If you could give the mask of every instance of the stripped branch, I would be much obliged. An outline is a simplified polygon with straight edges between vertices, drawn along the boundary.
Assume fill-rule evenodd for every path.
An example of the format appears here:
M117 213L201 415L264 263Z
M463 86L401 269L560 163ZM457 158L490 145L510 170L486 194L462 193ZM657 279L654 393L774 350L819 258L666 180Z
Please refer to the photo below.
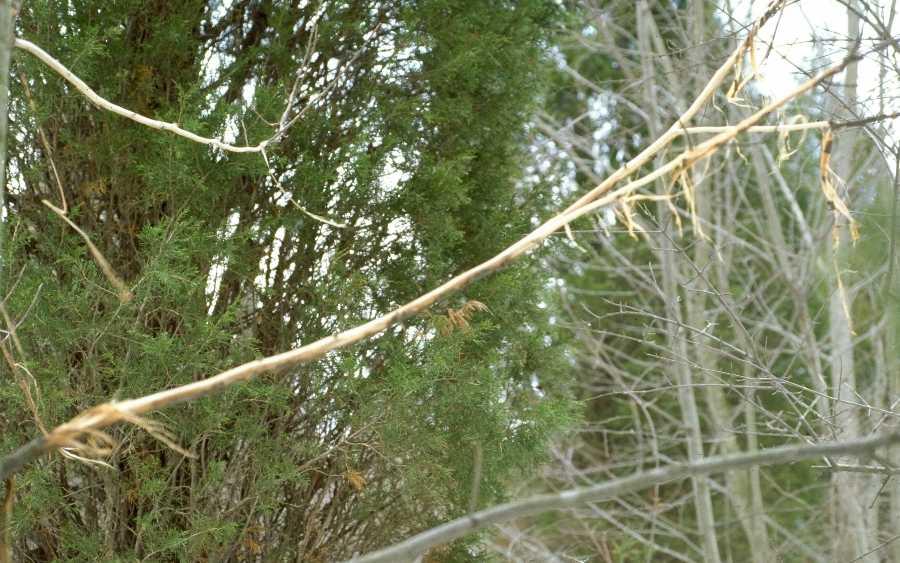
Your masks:
M77 89L96 106L151 128L170 132L195 142L206 145L212 146L221 150L236 153L259 153L270 143L271 139L264 140L256 145L240 146L229 144L214 138L207 138L182 128L178 124L150 118L111 102L101 96L76 75L51 55L33 43L24 39L16 38L14 45L18 48L30 53L43 62Z
M278 142L291 127L312 107L314 102L330 93L338 83L337 79L322 91L312 96L301 110L291 117L290 110L296 98L299 76L297 77L290 93L283 113L272 136L254 145L233 145L214 138L204 137L180 127L177 123L167 122L148 117L118 105L102 97L75 74L54 57L32 42L16 37L14 46L31 54L43 62L72 85L96 106L151 128L170 132L192 141L217 148L224 151L236 153L263 153L268 146ZM303 63L307 65L314 51L314 42L318 32L313 32ZM348 64L352 64L365 50L366 45L352 54Z

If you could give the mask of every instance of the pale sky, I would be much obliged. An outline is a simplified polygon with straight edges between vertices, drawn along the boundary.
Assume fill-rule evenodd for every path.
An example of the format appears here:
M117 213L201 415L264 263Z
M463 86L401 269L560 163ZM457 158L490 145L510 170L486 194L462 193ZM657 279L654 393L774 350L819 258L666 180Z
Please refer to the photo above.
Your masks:
M845 55L848 45L846 41L848 23L847 8L837 0L801 0L785 8L780 19L776 17L764 27L757 53L762 57L771 41L773 46L771 55L761 66L762 75L758 83L758 90L774 98L787 93L804 77L797 72L797 66L808 72L837 62ZM896 70L880 78L878 55L870 55L860 62L858 94L867 115L900 111L900 102L894 93L900 91ZM768 0L732 0L731 4L736 10L741 21L746 22L761 15L768 5ZM863 52L872 49L875 33L863 23L861 29ZM867 0L870 5L877 6L887 12L890 6L890 0ZM886 55L895 59L888 63L893 67L897 62L895 54L885 50ZM885 100L885 107L879 107L878 99ZM894 31L900 31L900 25L895 22ZM895 123L890 129L898 130Z

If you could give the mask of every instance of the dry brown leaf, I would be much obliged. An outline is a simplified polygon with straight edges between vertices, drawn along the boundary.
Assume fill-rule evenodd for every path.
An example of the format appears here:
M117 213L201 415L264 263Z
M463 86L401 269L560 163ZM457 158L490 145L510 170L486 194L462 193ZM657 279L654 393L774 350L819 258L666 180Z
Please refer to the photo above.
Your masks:
M489 311L488 307L482 302L475 300L468 300L463 306L458 309L448 308L445 316L439 316L440 320L445 318L446 322L441 322L438 327L439 331L442 336L447 336L457 329L465 331L470 328L469 322L475 312L484 311Z
M348 469L345 473L345 477L350 484L352 488L358 492L362 491L365 487L367 481L361 473L357 471L352 469Z

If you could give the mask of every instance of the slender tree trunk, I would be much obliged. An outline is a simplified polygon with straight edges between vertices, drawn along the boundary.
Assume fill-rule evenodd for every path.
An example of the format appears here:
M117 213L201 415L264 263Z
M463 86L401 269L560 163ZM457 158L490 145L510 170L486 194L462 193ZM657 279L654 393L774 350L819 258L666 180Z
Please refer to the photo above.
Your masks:
M858 411L849 404L857 401L857 381L854 356L851 312L853 296L843 288L841 256L835 254L829 303L829 336L831 351L830 361L832 393L836 399L833 419L836 439L851 439L859 436L862 430ZM866 482L870 477L850 472L837 472L833 478L834 498L833 502L835 529L833 535L833 557L839 561L850 561L870 552L874 546L866 503L872 500L867 494ZM841 180L850 183L853 171L853 162L857 133L853 130L846 130L837 137L832 156L833 170ZM833 106L837 115L851 116L856 108L858 65L854 63L848 66L844 78L843 90ZM859 21L854 0L847 3L848 24L847 33L848 45L853 46L859 37ZM846 253L850 243L846 218L834 215L839 236L834 253ZM878 561L878 554L870 554L859 561Z
M660 251L658 255L662 270L661 274L663 291L666 297L666 316L674 322L667 323L666 338L667 345L681 360L670 363L675 380L679 383L678 397L682 420L685 426L687 447L689 460L693 462L704 458L703 435L691 368L684 362L688 356L688 342L683 330L679 325L683 318L680 302L678 282L680 278L671 243L663 237L659 237ZM638 34L642 58L641 62L650 136L654 138L660 134L662 128L656 91L656 78L653 57L652 36L652 16L646 1L641 1L636 12ZM708 563L717 563L721 562L716 534L710 486L705 477L692 478L693 496L699 533L702 539L704 558ZM669 209L661 203L658 207L658 221L664 231L669 217ZM666 189L661 182L660 189Z
M674 259L675 250L671 244L667 245L661 240L663 246L659 255L659 260L662 265L662 283L664 292L668 298L667 305L667 317L674 321L667 324L667 345L678 359L671 363L678 386L678 397L681 414L685 426L688 457L691 462L698 461L704 457L703 442L703 435L694 387L695 383L691 367L684 360L689 354L688 343L684 330L679 325L683 322L679 302L677 265ZM704 551L704 561L719 563L720 559L715 527L715 518L712 504L710 487L705 477L694 477L692 481L694 492L694 504L697 515L698 527L702 540ZM668 209L660 209L661 216L668 213Z
M723 387L716 385L720 381L711 374L718 373L718 354L701 335L694 339L693 351L700 381L705 384L704 391L705 402L710 418L711 441L725 454L736 454L742 451L737 439L732 408L729 404ZM737 517L747 536L753 563L768 563L771 559L761 503L761 495L753 496L752 489L759 490L758 469L755 474L755 487L751 486L749 471L726 472L726 487ZM718 287L727 287L728 271L732 265L724 263L713 264L712 241L695 235L693 261L696 268L708 274L697 276L693 269L684 276L685 280L693 278L696 291L687 292L686 299L688 323L700 332L708 329L706 324L715 324L708 307L709 292L720 290L703 282L711 272L718 272ZM713 223L711 205L715 196L709 186L702 186L704 177L695 171L693 178L695 189L704 191L697 199L697 216L700 223L708 225ZM752 410L752 397L748 396L744 415L748 434L748 447L756 443L754 431L749 422L755 421ZM745 338L739 337L745 349L750 349L750 342ZM711 325L708 330L715 330Z
M6 273L5 262L6 232L6 172L8 97L8 81L11 52L14 39L14 18L17 2L9 0L0 0L0 285ZM11 552L12 544L9 528L14 496L13 481L10 477L5 484L5 494L3 503L0 509L0 563L6 563L11 561Z
M894 171L890 226L889 261L887 278L882 289L882 293L885 306L886 322L883 344L885 375L888 379L888 405L892 410L896 406L894 402L900 399L900 312L900 275L897 252L900 227L898 216L900 209L900 159L895 164ZM889 482L890 490L890 503L889 520L890 530L895 533L900 530L900 479L895 477ZM891 544L891 561L900 561L900 541L896 541ZM900 449L892 449L890 455L895 466L900 466ZM900 421L894 420L895 426L900 426Z
M698 372L699 382L709 384L704 387L705 404L709 417L712 442L727 455L741 452L736 433L732 428L736 419L728 402L724 389L712 375L718 372L718 354L702 336L694 339L693 353ZM755 488L750 482L751 473L743 471L729 472L724 476L730 502L747 537L753 563L768 563L771 559L765 525L757 470L752 474L755 478ZM689 65L696 76L704 76L709 51L703 46L708 45L705 29L706 11L705 1L693 0L689 9L688 24L691 47ZM688 291L685 297L688 324L701 331L706 330L707 322L713 322L708 307L709 291L716 291L716 287L706 287L710 278L698 275L689 267L683 280L694 280L697 291ZM696 204L696 218L698 225L712 225L714 221L712 206L721 202L717 195L723 188L711 189L716 177L707 177L702 171L704 163L698 163L691 172ZM713 237L717 236L707 227L705 237L699 231L694 233L694 250L692 259L695 267L709 275L714 271L719 273L719 285L726 287L730 264L718 263L713 265ZM749 347L749 342L744 342L744 347ZM695 124L702 125L702 118ZM749 405L745 412L753 408Z
M14 39L14 17L19 2L13 0L0 0L0 280L5 273L5 265L6 219L5 215L6 201L6 170L8 115L8 80L11 55Z
M758 467L750 470L729 472L724 476L728 497L747 538L753 563L769 563L772 559L765 522ZM719 357L709 342L697 337L694 348L695 361L700 367L700 377L703 383L710 383L704 389L705 403L710 419L713 442L726 454L734 454L742 452L734 428L735 417L724 390L712 374L718 373ZM691 267L685 279L694 279L698 285L710 285L688 293L686 299L689 324L700 331L706 330L708 323L714 323L708 307L710 296L709 291L718 291L709 279L715 271L719 288L727 288L731 263L725 263L721 260L714 264L713 245L717 235L708 231L706 236L694 233L694 266L707 275L705 284ZM692 0L687 17L691 47L689 61L693 76L705 76L709 53L706 28L708 3L701 0ZM724 187L711 185L717 177L706 178L701 171L703 162L692 169L692 184L699 193L695 194L697 221L699 225L712 225L715 221L712 210L714 205L723 205L725 198L719 197ZM748 451L756 450L755 421L752 392L747 392L743 410ZM741 331L736 331L745 349L751 349L751 343ZM696 125L703 125L701 117ZM688 90L696 90L699 84Z
M888 313L884 350L885 356L886 375L889 379L889 397L894 401L900 397L900 315L896 312L900 306L900 283L894 281L892 289L893 295L889 297L888 303L894 307L893 313ZM889 526L892 533L900 533L900 490L900 480L895 476L890 482L890 499ZM900 541L896 541L891 544L891 561L900 561ZM894 465L900 467L900 448L891 449L891 455Z

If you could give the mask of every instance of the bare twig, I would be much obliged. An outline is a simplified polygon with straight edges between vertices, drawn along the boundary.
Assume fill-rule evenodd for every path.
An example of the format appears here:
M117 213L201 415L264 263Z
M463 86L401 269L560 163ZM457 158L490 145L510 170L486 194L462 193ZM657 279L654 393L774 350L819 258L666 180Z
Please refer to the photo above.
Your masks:
M125 303L130 302L133 298L133 294L100 251L93 243L88 235L66 216L65 211L57 207L45 199L41 202L55 213L80 235L85 242L93 258L111 285L118 291L118 295L120 302Z
M49 162L51 171L57 186L60 198L61 209L63 214L68 214L68 207L63 187L52 154L52 150L50 144L42 127L38 123L36 125L40 140ZM24 90L26 97L33 112L37 116L38 110L24 74L20 73L19 78Z
M224 151L236 153L261 153L270 145L278 142L284 135L312 106L314 101L330 93L338 84L337 79L322 91L312 96L300 111L290 117L290 110L296 98L300 77L298 76L293 85L284 110L279 120L277 129L272 136L254 145L234 145L214 138L204 137L183 128L176 123L153 119L118 105L102 97L82 80L59 61L34 43L20 38L15 38L14 46L31 54L40 60L71 84L96 106L151 128L170 132L192 141L217 148ZM304 57L304 64L308 63L313 53L318 31L313 32ZM347 64L351 64L369 47L365 43L362 48L353 53Z
M679 479L729 471L749 467L793 462L805 459L834 455L860 454L900 442L900 433L889 433L884 435L840 442L825 443L814 445L790 445L734 455L710 457L691 463L672 465L586 487L571 489L557 493L540 495L496 506L446 523L426 531L395 545L352 560L356 563L373 563L411 560L431 547L445 543L501 522L544 512L577 506L587 503L605 500L641 490L651 486Z
M864 474L895 475L900 474L900 468L887 467L876 465L856 465L835 463L830 465L819 465L810 467L813 469L821 469L833 472L866 473Z
M167 131L201 144L212 146L221 150L236 153L259 153L270 143L271 139L264 140L256 145L249 146L236 146L217 139L204 137L182 128L177 124L158 120L150 118L106 100L55 58L35 44L24 39L16 38L14 45L38 58L77 89L96 106L151 128Z

